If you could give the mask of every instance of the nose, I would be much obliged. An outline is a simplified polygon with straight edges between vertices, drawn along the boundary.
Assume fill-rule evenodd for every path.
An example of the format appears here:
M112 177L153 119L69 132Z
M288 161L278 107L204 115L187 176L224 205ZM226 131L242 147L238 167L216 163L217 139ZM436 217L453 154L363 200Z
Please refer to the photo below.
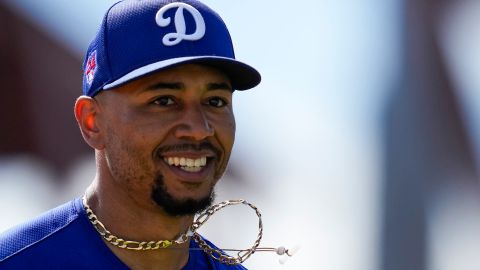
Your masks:
M214 129L209 122L207 117L201 107L201 105L197 106L193 106L185 110L183 114L175 131L175 136L180 139L187 139L191 140L200 141L214 135Z

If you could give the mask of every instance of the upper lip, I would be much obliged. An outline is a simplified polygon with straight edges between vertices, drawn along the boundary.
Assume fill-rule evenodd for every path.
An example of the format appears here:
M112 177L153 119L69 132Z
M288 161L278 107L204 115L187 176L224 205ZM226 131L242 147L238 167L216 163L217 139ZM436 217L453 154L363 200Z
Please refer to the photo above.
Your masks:
M192 143L179 142L178 144L162 146L157 148L154 153L155 156L163 158L166 157L180 157L191 158L195 159L196 158L205 157L209 158L218 157L221 155L221 151L210 142Z
M174 152L170 152L160 153L160 156L163 157L183 157L188 158L195 159L199 158L204 157L210 158L215 157L215 153L214 153L210 151L176 151Z

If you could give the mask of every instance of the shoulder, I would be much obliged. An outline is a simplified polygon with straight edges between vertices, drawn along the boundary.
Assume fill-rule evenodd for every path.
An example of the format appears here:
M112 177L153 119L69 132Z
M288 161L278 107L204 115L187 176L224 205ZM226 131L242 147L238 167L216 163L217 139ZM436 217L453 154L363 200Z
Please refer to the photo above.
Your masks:
M72 270L81 269L128 269L128 267L115 256L103 242L101 237L91 224L85 212L81 199L76 199L49 211L34 219L0 234L0 269L38 269L40 265L42 269L68 269Z
M21 253L42 243L47 242L62 230L78 218L79 212L75 206L76 200L73 200L49 211L27 222L12 228L0 234L0 262Z

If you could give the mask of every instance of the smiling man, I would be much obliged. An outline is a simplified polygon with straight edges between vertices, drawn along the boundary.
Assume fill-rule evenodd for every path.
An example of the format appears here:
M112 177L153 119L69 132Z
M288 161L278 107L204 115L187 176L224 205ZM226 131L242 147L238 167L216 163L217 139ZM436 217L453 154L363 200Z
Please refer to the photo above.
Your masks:
M223 174L227 165L234 141L235 123L232 107L232 95L235 90L246 90L260 83L260 75L255 69L235 59L232 43L228 30L219 15L203 4L193 0L177 2L169 0L126 0L113 5L107 12L96 36L87 50L84 65L83 94L75 103L75 116L84 139L95 151L97 174L84 196L52 210L29 222L16 227L0 235L0 269L245 269L240 265L222 264L200 249L196 241L191 240L194 215L210 206L214 197L214 186Z

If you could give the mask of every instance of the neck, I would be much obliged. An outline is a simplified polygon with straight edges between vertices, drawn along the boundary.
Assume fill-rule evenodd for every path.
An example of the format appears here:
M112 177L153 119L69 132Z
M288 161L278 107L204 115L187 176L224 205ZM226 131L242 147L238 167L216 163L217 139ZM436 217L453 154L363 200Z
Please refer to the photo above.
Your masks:
M172 217L166 213L159 207L151 203L142 203L133 199L123 190L117 187L113 181L109 181L101 178L101 174L97 174L97 176L86 192L86 201L97 217L111 233L126 240L143 241L173 240L178 238L178 236L187 231L193 220L193 216ZM104 240L107 245L116 256L132 269L158 269L159 265L163 269L179 269L186 264L188 257L188 251L189 241L180 245L176 245L174 249L170 248L158 250L140 251L123 249L116 247Z

